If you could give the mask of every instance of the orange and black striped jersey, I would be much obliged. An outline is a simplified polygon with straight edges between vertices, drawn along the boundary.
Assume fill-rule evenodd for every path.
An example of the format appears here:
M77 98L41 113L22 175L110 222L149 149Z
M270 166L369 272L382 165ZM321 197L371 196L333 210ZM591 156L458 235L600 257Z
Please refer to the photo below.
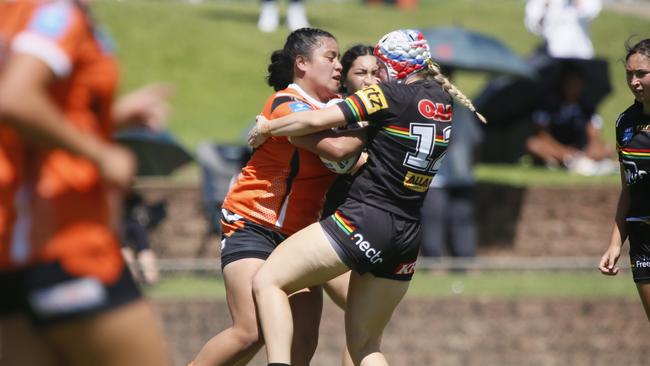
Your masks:
M116 232L111 224L114 219L108 203L108 195L97 170L91 162L61 149L45 149L35 146L0 121L0 271L43 261L59 260L69 273L79 275L93 275L106 282L117 279L123 269ZM49 89L51 99L65 115L67 121L80 130L108 139L112 128L111 107L118 80L118 68L105 37L101 37L83 6L73 0L12 0L0 2L0 74L9 55L21 53L38 58L50 68L55 78Z
M325 194L337 176L327 169L316 154L293 146L287 137L272 137L257 149L231 188L223 203L223 207L254 222L273 228L284 234L290 235L319 219L323 204ZM266 101L262 114L270 120L295 112L323 108L325 105L311 97L295 83L285 89L277 92Z

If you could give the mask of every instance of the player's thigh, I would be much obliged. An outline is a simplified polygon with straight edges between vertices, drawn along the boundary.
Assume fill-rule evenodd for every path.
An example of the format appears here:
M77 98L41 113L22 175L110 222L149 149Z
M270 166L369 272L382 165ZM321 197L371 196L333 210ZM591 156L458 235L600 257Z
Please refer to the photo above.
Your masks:
M18 313L14 315L0 317L0 366L25 365L41 365L46 366L55 365L53 355L50 350L38 335L36 331L32 326L28 317L22 314Z
M256 278L258 285L263 285L271 284L280 287L289 294L301 289L321 284L347 271L348 267L342 262L319 223L314 223L289 237L277 247L260 270Z
M370 273L362 275L352 272L350 280L350 286L348 292L348 300L345 317L347 339L356 343L379 342L382 332L389 321L395 309L406 293L410 282L376 277Z
M256 258L245 258L230 263L224 267L223 272L228 306L235 326L251 327L257 330L257 321L255 305L252 293L252 282L253 278L257 272L264 263L264 260Z
M350 278L350 271L348 271L341 275L326 282L323 286L328 295L337 306L342 309L345 310L347 299L347 295Z
M163 331L159 319L154 313L149 303L144 298L93 316L53 324L43 328L42 333L49 343L65 356L68 365L73 366L81 365L116 366L169 365L168 356L163 337Z

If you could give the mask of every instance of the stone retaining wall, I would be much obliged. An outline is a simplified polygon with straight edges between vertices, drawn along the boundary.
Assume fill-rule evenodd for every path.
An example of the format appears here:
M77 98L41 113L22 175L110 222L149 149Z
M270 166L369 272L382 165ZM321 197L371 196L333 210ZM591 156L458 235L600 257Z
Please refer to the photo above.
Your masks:
M599 256L606 245L611 231L611 225L618 196L618 187L564 187L560 188L532 187L523 188L489 184L479 184L476 194L480 244L479 255L538 256ZM140 185L140 189L148 202L164 199L168 202L168 218L151 234L154 248L162 258L183 258L201 256L216 257L218 252L218 237L205 237L208 224L203 212L199 189L194 185Z

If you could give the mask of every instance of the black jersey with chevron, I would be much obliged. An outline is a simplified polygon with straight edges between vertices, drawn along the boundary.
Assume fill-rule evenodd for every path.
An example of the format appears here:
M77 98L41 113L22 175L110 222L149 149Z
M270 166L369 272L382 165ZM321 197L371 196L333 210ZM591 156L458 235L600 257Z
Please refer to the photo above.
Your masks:
M650 176L647 175L650 173L650 115L643 114L643 107L641 103L636 102L618 117L616 124L616 141L619 160L624 170L626 182L630 189L630 208L626 217L650 217Z
M439 166L446 150L451 133L452 97L433 80L421 80L409 84L383 83L358 91L338 104L345 116L348 124L363 121L369 121L368 161L356 175L349 194L351 198L410 219L419 219L419 211L431 181Z

